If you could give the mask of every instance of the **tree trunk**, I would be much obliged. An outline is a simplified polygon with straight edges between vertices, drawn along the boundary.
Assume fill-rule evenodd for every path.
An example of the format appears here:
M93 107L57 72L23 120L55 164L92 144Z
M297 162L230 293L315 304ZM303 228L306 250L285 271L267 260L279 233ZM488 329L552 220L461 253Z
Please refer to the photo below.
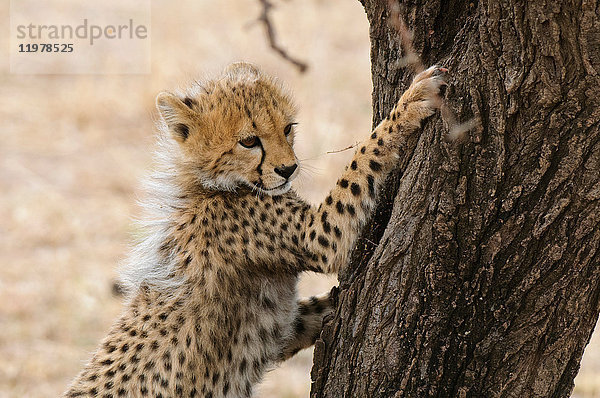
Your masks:
M356 247L350 267L340 277L337 313L327 320L315 350L311 397L569 397L580 361L600 311L600 1L488 0L457 1L423 0L403 3L401 14L414 33L414 45L426 64L439 63L451 69L445 101L461 121L477 117L482 123L460 142L444 142L443 135L449 128L440 115L427 121L413 152L401 161L403 171L390 178L372 225ZM409 72L396 61L402 57L398 34L390 25L387 1L363 0L370 24L374 122L381 120L409 83Z

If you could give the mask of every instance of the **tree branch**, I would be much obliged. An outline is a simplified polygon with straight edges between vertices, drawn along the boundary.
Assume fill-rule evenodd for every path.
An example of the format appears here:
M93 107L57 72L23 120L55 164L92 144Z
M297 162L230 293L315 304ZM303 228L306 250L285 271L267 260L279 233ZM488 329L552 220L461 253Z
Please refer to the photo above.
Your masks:
M273 5L269 0L258 0L262 6L262 10L258 20L260 22L264 25L270 47L284 59L291 63L296 67L297 67L300 73L305 73L309 66L304 62L297 59L289 55L285 49L284 49L277 43L275 30L270 18L270 12Z

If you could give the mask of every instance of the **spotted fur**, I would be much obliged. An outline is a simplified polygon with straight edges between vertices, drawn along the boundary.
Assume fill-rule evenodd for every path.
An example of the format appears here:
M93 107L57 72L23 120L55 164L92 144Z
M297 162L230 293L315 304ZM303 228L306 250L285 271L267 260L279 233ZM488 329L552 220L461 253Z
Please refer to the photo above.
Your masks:
M156 103L162 118L158 170L149 181L153 194L145 205L144 236L133 252L124 274L130 295L124 312L64 396L68 397L249 397L266 370L314 343L319 334L323 317L333 309L328 295L299 300L296 291L298 275L305 271L336 273L346 264L351 248L374 207L379 187L396 161L400 146L436 108L435 97L443 81L434 67L418 75L389 115L358 148L350 164L320 206L312 207L290 190L290 183L297 173L297 160L293 151L295 112L289 97L274 80L247 64L234 64L219 78L176 94L160 93Z

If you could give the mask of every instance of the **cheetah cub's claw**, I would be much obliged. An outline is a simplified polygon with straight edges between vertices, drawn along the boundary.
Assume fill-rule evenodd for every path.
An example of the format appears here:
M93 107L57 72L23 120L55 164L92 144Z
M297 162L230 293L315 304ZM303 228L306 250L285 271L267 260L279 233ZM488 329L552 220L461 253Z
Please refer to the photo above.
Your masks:
M442 102L440 95L440 91L441 87L447 85L445 79L448 69L435 65L417 74L414 78L410 86L402 96L399 102L400 115L407 123L415 128L419 127L422 120L430 116L441 106Z

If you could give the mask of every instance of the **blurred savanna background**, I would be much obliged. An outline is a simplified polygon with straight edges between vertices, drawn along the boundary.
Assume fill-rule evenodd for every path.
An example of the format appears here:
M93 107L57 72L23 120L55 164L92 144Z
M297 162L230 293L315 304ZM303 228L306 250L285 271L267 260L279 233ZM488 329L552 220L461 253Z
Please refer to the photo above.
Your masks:
M345 148L367 134L371 124L371 91L368 24L359 1L319 0L276 1L272 16L278 42L292 54L310 65L303 75L269 48L263 25L256 21L262 9L258 0L186 0L174 2L151 0L151 73L136 75L115 74L105 75L10 75L8 57L0 65L0 271L0 397L56 397L66 388L71 378L75 376L121 310L122 299L111 292L120 261L126 256L133 232L132 219L140 213L135 201L143 194L138 180L151 168L155 119L154 98L159 91L174 89L207 74L216 74L230 62L244 60L256 63L285 82L295 96L300 112L296 149L304 170L294 188L311 202L321 201L351 155L351 150L332 154L327 152ZM307 349L268 375L258 390L258 397L309 397L312 351ZM580 398L600 397L600 338L597 332L587 349L573 395ZM337 281L333 278L306 274L300 285L303 296L323 292ZM10 13L7 0L0 7L0 15L8 24ZM0 37L5 52L10 44L7 37ZM118 0L105 0L104 4L119 6ZM64 0L65 10L73 3Z

